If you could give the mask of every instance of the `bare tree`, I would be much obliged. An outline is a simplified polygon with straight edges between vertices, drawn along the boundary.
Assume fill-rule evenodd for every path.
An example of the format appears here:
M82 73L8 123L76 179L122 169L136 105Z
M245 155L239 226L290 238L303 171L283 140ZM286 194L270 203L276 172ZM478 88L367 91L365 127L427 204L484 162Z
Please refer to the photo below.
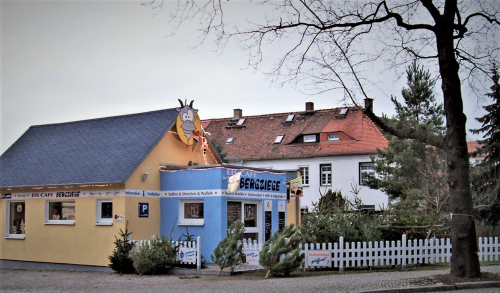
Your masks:
M389 128L369 109L364 113L388 133L404 138L412 138L446 150L448 182L451 198L451 235L453 248L451 273L457 276L476 277L480 275L480 270L469 178L469 166L466 139L466 117L463 110L462 81L468 81L472 88L477 90L491 58L497 58L499 50L497 34L500 28L500 2L488 0L452 0L366 1L286 0L278 1L262 0L253 2L267 11L265 7L274 7L276 13L259 22L234 25L226 21L224 7L233 3L225 0L178 0L177 10L172 13L172 21L178 26L189 20L200 20L202 39L214 35L221 51L230 39L237 39L249 55L249 64L257 69L261 67L264 45L274 45L282 39L296 40L278 61L270 74L276 80L282 82L309 82L319 93L343 87L345 97L354 103L361 97L369 97L364 87L369 81L363 71L366 65L383 62L389 69L397 70L413 60L434 63L439 68L446 120L447 132L444 140L421 132L416 129L402 130ZM164 3L152 0L142 4L152 6L156 12Z

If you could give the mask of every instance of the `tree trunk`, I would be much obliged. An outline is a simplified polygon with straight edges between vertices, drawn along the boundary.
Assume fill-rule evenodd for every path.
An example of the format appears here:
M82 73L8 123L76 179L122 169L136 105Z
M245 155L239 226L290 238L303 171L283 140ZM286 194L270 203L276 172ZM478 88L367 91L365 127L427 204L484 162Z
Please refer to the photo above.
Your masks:
M444 148L447 158L448 182L451 198L451 241L452 245L451 274L455 276L472 278L480 276L480 267L478 255L478 248L475 225L469 175L469 158L466 140L466 117L464 113L459 74L459 66L454 53L453 34L453 24L454 12L446 9L442 17L442 22L436 25L436 35L439 65L442 82L442 87L444 102L444 111L446 118L446 126L447 130L445 138Z

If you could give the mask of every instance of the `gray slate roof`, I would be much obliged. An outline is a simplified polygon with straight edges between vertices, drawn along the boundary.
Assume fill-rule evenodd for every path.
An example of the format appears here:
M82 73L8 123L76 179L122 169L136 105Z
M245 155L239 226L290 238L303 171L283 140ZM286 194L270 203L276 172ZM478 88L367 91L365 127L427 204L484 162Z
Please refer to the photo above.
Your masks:
M64 123L32 126L0 157L0 187L42 186L99 183L124 183L160 140L175 123L177 115L176 108L150 112Z

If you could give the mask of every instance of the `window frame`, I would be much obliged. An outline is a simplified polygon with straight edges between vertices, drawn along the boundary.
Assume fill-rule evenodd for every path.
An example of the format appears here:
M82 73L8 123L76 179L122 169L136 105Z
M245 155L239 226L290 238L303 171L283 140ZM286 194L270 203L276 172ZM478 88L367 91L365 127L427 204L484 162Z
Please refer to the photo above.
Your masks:
M181 226L204 226L204 218L205 212L204 199L182 199L180 200L179 201L179 216L178 225ZM203 218L197 219L192 219L186 218L184 217L185 211L185 204L187 204L188 203L202 203L203 205Z
M309 135L304 135L303 138L303 142L306 143L312 143L317 141L317 139L316 134L307 134ZM314 140L311 139L314 137Z
M274 144L281 144L282 141L285 135L286 134L279 134L278 136L277 134L276 140L275 138Z
M112 210L113 208L113 200L111 199L106 198L104 199L97 199L96 202L96 219L94 224L98 226L108 226L113 225L113 211L111 217L112 218L102 218L102 204L105 203L111 203L112 205Z
M11 214L10 209L11 211L11 205L22 203L24 204L24 209L26 209L26 202L22 200L14 200L10 201L7 201L6 206L7 211L6 214L6 231L5 238L10 239L21 239L21 240L25 239L25 233L23 234L12 234L10 233L11 219ZM24 223L26 223L26 213L25 211L24 218Z
M320 164L320 177L319 175L320 182L320 186L331 186L332 184L332 164L330 163L328 164ZM330 169L328 174L328 171L323 171L323 167L329 167ZM325 183L323 180L323 176L324 174L327 175L329 174L326 179L327 179Z
M327 141L338 141L340 140L339 135L340 134L328 134L327 137ZM329 138L332 137L334 138Z
M256 205L255 216L256 220L254 221L256 226L252 227L244 226L244 234L257 234L257 240L260 244L263 236L262 225L263 225L262 220L262 201L247 200L233 199L228 199L226 206L226 212L227 210L227 205L231 202L236 202L241 204L240 208L241 208L240 220L245 224L246 210L246 205ZM226 220L227 229L229 229L229 223L227 223L227 215Z
M49 219L49 215L50 203L60 202L61 203L67 203L69 202L74 204L75 210L75 218L76 220L76 201L74 200L47 200L45 204L45 220L44 224L47 225L73 225L75 224L75 220L56 220Z
M309 186L309 166L298 166L299 169L301 173L302 179L302 185L305 186ZM303 170L304 168L305 172Z
M359 162L359 168L358 166L359 174L359 185L362 186L366 186L366 185L363 180L363 173L371 173L375 175L375 172L373 168L373 163L371 162ZM371 172L367 172L362 170L362 167L369 165L371 166Z

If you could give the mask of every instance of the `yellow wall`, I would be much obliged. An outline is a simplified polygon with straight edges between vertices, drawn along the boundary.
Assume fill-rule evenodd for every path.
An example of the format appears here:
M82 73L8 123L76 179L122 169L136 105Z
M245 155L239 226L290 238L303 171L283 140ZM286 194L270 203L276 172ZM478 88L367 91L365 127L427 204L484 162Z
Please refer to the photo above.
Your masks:
M124 223L114 223L110 226L98 226L94 224L96 219L96 200L106 198L74 198L75 204L75 225L44 225L45 220L46 198L26 198L25 203L26 212L25 217L26 226L25 231L25 240L0 238L0 259L58 263L64 263L88 265L107 266L109 262L107 258L114 248L114 235L118 235L120 229L125 230L125 222L129 220L129 231L133 231L132 239L149 239L153 235L159 235L160 215L159 198L143 197L128 197L121 196L108 198L113 200L113 214L124 214ZM138 218L138 202L149 202L150 213L148 218ZM7 202L20 200L22 199L0 200L0 210L7 211ZM6 217L0 217L0 227L6 227ZM68 198L64 200L74 200Z
M286 223L287 225L294 224L296 227L298 223L299 225L300 223L300 198L293 198L287 203L286 207L287 215ZM297 213L297 207L298 207L299 213ZM297 217L298 214L298 219ZM298 205L297 204L298 201Z
M221 164L214 157L215 155L213 149L208 149L204 157L201 140L196 146L189 146L185 144L179 139L177 134L173 131L169 131L160 141L150 153L146 159L142 162L125 183L125 189L152 190L159 190L160 186L160 177L159 164L164 163L187 166L189 161L198 163L200 165L206 165ZM148 172L148 177L146 181L142 180L144 172Z

